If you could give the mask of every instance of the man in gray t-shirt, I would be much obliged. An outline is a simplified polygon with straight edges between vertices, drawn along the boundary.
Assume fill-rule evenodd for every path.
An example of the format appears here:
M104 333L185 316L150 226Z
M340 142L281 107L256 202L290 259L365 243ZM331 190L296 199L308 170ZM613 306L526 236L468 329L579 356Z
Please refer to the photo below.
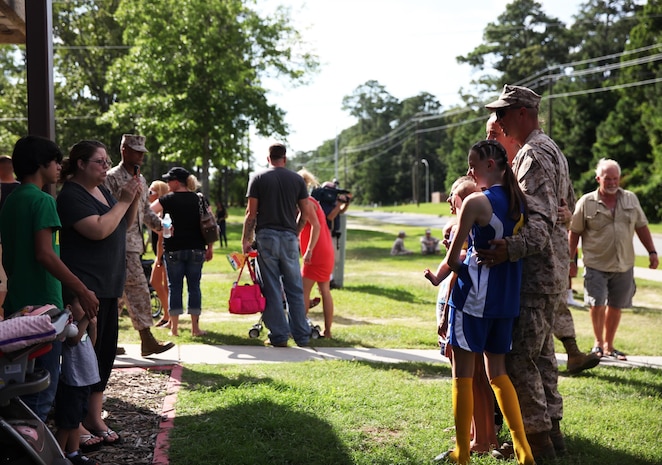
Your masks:
M258 248L258 270L266 305L263 315L263 320L270 332L268 344L278 347L286 347L290 333L298 346L308 346L311 330L307 320L304 304L302 283L299 260L299 247L298 234L310 215L307 189L302 177L286 168L286 147L278 143L270 146L268 160L270 167L255 174L249 182L247 196L248 202L244 224L242 240L244 254L251 251L254 237ZM289 322L283 307L283 299L286 300L289 317ZM302 212L297 224L297 211Z

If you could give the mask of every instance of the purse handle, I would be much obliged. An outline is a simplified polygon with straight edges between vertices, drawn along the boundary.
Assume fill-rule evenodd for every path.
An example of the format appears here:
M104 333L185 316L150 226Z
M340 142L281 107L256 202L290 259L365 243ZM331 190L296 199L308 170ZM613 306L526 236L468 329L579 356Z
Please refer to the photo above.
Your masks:
M199 203L199 209L200 219L203 216L206 209L206 205L207 203L205 198L202 193L198 192L197 194Z
M255 271L253 267L250 262L250 258L256 257L256 254L244 254L244 259L237 278L236 282L239 282L244 268L247 265L249 273L251 279L253 283L257 283Z

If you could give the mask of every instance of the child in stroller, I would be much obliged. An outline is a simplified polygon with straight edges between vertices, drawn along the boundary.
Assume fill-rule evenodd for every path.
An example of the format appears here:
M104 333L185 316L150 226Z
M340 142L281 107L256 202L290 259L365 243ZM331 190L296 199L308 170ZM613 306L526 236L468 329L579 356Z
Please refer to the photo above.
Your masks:
M71 316L70 311L58 309L51 304L33 309L29 308L25 312L17 312L10 318L0 322L0 463L34 465L73 465L65 457L53 435L43 422L20 400L19 396L31 394L44 390L50 384L50 375L46 369L35 369L34 359L51 349L51 341L77 334L76 328L70 324Z

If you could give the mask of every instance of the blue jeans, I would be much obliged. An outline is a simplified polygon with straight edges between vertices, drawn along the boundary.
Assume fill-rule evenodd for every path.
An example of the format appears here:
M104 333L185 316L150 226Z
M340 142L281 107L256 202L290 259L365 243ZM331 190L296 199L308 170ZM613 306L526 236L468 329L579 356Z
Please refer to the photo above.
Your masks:
M202 268L205 258L205 250L199 249L189 249L164 253L168 279L169 299L168 299L170 315L180 315L184 312L183 301L183 286L184 278L186 278L188 295L188 303L187 310L190 315L201 315L201 295L200 284L202 273Z
M291 334L298 346L308 346L311 331L304 306L302 282L299 259L299 243L298 238L294 233L269 229L262 229L256 233L258 252L258 269L262 286L262 291L266 300L266 306L263 316L263 321L270 331L269 337L272 343L279 344L286 342ZM283 291L287 302L289 314L289 323L283 304Z
M40 368L44 369L49 372L50 378L50 383L48 387L42 391L27 395L21 396L21 400L43 421L45 422L54 402L57 390L60 371L60 358L62 350L62 342L58 340L54 340L50 351L40 356L35 359L35 369Z

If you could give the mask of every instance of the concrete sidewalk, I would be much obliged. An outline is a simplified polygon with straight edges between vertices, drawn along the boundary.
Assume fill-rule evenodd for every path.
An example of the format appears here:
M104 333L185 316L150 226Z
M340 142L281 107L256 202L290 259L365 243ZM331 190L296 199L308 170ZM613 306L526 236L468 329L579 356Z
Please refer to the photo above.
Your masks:
M164 353L146 358L140 357L140 344L122 344L126 351L126 355L116 357L114 368L162 366L176 364L245 364L340 360L363 361L391 363L416 362L431 363L448 363L447 359L441 356L438 350L406 349L382 349L315 347L301 348L297 347L279 348L248 345L244 346L232 346L228 345L216 346L200 344L179 345ZM628 361L618 361L604 356L600 365L627 367L646 367L662 369L662 357L642 356L628 356ZM565 354L556 354L559 365L565 365L567 359ZM561 368L562 375L565 368Z

